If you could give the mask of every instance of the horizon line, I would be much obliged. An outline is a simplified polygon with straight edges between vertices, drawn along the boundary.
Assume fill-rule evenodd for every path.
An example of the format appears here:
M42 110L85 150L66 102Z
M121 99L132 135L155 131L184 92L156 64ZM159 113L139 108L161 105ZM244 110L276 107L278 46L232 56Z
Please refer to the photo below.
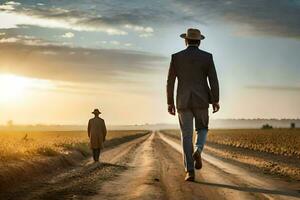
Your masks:
M257 120L267 120L282 121L286 121L293 120L297 121L300 120L300 118L220 118L216 119L212 119L209 121L228 120L246 120L250 121ZM87 126L84 124L55 124L37 123L28 124L18 123L13 123L12 125L6 124L0 124L0 127L19 126ZM177 123L163 123L165 122L159 123L148 123L146 122L142 124L106 124L109 126L139 126L156 125L174 125Z

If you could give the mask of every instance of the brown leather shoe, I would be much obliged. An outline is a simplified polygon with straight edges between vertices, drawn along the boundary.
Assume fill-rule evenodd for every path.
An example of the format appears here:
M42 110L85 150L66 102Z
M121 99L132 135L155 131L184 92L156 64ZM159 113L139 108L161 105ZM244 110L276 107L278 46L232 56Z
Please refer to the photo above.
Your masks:
M189 181L193 182L195 179L195 173L193 172L187 172L186 174L185 181Z
M199 151L195 151L193 154L193 157L195 161L195 169L199 170L200 169L202 168L202 164L201 153Z

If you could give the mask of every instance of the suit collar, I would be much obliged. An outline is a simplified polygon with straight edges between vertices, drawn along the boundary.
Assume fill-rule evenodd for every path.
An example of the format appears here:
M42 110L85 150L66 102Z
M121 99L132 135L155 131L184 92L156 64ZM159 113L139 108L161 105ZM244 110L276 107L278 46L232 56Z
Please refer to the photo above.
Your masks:
M199 47L198 46L190 45L185 49L199 49Z
M189 44L188 47L192 46L193 47L200 47L196 44Z

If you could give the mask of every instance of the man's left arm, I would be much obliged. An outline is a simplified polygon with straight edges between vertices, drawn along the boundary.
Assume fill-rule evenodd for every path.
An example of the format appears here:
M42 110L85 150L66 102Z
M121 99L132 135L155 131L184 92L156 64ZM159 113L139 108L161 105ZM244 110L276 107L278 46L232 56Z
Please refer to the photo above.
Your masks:
M104 119L103 122L103 136L104 142L106 140L107 130Z
M214 63L213 58L213 57L211 54L210 63L208 74L209 83L211 91L211 98L213 106L214 113L218 111L220 107L219 104L219 84L217 74Z

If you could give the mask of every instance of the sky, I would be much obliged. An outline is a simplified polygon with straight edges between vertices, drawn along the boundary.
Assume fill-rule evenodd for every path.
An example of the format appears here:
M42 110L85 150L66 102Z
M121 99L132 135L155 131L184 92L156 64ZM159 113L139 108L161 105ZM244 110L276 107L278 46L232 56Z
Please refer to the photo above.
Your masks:
M133 0L129 1L117 0L74 0L70 1L60 0L43 1L24 0L20 1L0 1L0 125L12 120L17 124L85 124L91 116L91 111L95 108L99 108L107 124L116 125L154 123L177 123L178 119L167 114L166 87L166 79L171 55L186 48L184 42L179 36L191 27L200 29L206 39L202 41L200 48L213 54L220 84L220 100L221 110L215 114L210 113L211 119L238 118L300 118L300 65L300 0L254 0L250 1L236 0L227 1L221 0L193 0L189 1L179 0L157 0L149 1Z

